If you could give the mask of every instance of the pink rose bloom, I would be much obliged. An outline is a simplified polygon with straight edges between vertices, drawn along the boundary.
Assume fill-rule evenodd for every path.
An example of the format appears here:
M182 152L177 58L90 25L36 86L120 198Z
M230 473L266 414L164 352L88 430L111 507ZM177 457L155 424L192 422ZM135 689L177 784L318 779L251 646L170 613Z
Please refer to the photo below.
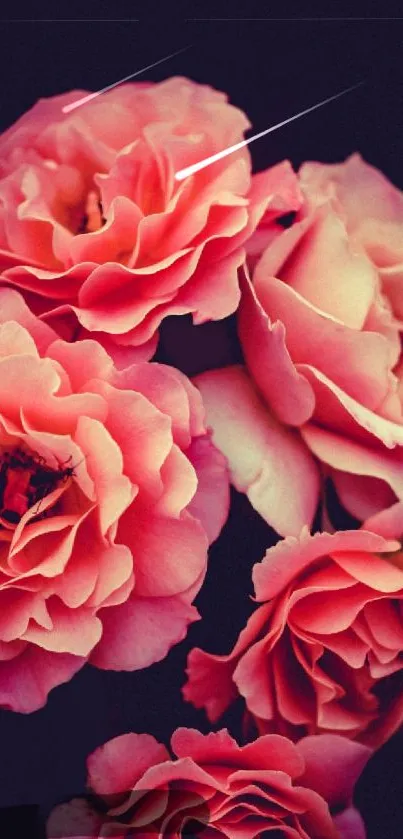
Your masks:
M96 839L101 836L130 837L191 836L254 839L265 835L305 839L365 839L365 829L361 817L351 804L354 785L371 754L367 747L330 735L304 738L296 746L284 737L276 735L264 736L245 746L239 746L226 730L203 735L194 729L179 728L170 740L174 758L165 747L148 734L126 734L113 739L96 750L88 759L88 786L99 802L99 810L79 798L55 809L48 820L47 835L50 839L84 836L88 839Z
M254 251L252 285L244 275L238 326L246 367L228 368L203 374L196 382L203 394L214 439L228 459L234 486L247 493L254 507L282 536L298 535L303 524L311 525L320 496L318 461L322 477L331 477L343 506L360 522L403 499L403 370L400 333L403 322L403 195L380 174L355 156L341 165L304 164L299 181L307 198L293 225L271 239L259 257Z
M200 617L192 604L205 576L208 540L216 539L229 507L225 461L208 440L200 395L182 373L159 364L137 363L119 372L103 348L91 340L70 344L58 338L51 328L33 315L17 292L0 289L0 535L1 547L0 598L0 706L26 713L43 706L51 688L69 679L87 660L101 668L136 671L164 658L170 648L185 636L188 624Z
M228 103L226 94L177 76L158 83L125 83L66 114L61 109L84 95L83 90L41 100L0 137L0 268L5 269L2 279L36 295L36 311L71 318L71 329L78 321L84 331L94 332L104 341L143 348L143 356L150 358L155 348L158 328L164 316L192 313L194 324L223 318L236 310L240 295L237 272L245 257L244 245L271 202L272 175L263 172L252 179L249 151L245 148L179 182L174 173L241 140L250 125L244 113Z
M257 606L229 656L215 656L194 648L188 657L188 682L183 689L185 698L198 707L205 707L210 721L216 721L237 697L244 697L248 717L261 733L274 731L298 740L301 735L334 732L378 748L403 722L403 694L401 688L401 675L403 667L403 565L401 552L395 558L388 555L401 549L400 542L390 538L391 526L367 522L368 529L311 535L305 529L299 538L289 537L268 550L263 560L254 566L253 579ZM395 534L403 530L401 509L394 521Z

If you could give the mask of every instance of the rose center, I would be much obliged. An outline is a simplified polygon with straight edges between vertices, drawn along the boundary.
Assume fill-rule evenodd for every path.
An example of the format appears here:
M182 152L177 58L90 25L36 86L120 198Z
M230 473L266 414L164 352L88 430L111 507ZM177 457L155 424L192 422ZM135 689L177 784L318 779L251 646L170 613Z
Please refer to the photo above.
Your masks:
M105 219L103 215L103 210L101 201L98 193L94 190L90 190L87 195L84 211L77 233L90 233L99 230L105 223Z
M40 515L40 508L42 500L53 491L60 483L73 474L73 467L55 469L46 464L46 460L35 453L30 453L18 448L11 451L6 451L1 455L0 464L0 524L2 519L9 524L17 524L28 510L36 506L37 510L34 515Z

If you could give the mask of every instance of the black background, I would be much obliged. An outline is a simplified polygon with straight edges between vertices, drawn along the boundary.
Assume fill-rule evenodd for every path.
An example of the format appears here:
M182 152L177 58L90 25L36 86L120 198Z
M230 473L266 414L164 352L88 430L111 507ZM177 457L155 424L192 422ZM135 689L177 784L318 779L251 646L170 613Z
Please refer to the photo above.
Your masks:
M38 20L11 20L13 11L0 24L0 131L5 129L38 99L75 88L97 90L189 44L191 49L141 76L157 82L171 75L183 75L226 91L232 101L248 114L255 133L363 79L366 85L250 146L256 171L288 157L297 166L304 160L338 161L355 151L385 172L394 183L403 188L403 72L402 67L403 19L379 19L379 6L371 11L367 2L364 17L353 19L351 5L339 3L331 14L311 3L308 11L276 9L269 3L264 11L251 3L241 10L236 3L227 3L225 9L203 3L183 4L153 10L153 19L135 4L96 3L70 4L63 20L55 20L55 9L34 10ZM43 819L51 806L85 790L85 756L105 740L127 731L149 732L166 742L178 724L207 730L205 715L182 702L180 692L187 652L194 644L219 652L228 652L250 610L250 568L277 537L253 511L246 500L234 493L230 519L219 541L212 548L208 578L197 602L203 620L191 628L186 642L173 650L164 662L140 673L107 673L88 666L69 683L51 692L46 708L28 716L0 711L0 839L43 837ZM398 735L378 753L368 766L358 786L356 798L367 824L368 839L395 839L403 825L402 740ZM163 330L159 356L191 373L238 360L232 321L193 329L167 322ZM225 721L237 735L240 711L236 708ZM250 19L216 21L213 17Z

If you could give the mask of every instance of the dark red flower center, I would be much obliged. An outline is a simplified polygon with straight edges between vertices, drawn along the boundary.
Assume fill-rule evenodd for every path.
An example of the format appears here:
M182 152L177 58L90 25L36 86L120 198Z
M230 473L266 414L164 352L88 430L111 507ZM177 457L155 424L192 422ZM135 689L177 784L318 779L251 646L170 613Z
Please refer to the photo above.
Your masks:
M48 495L63 481L73 475L73 467L63 464L57 469L50 467L44 458L35 453L29 453L20 448L16 448L12 451L4 451L1 456L0 463L0 518L11 524L17 524L28 509L37 506L37 515L40 516L40 503Z

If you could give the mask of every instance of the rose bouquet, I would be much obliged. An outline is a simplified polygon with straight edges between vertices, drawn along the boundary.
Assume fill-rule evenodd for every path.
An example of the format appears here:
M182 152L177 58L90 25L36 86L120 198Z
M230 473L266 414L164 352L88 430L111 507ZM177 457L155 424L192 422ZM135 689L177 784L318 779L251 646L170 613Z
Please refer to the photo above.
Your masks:
M293 839L364 839L366 828L353 800L354 786L370 756L398 730L403 720L403 359L403 194L357 154L338 164L304 163L297 173L287 160L254 174L244 135L251 123L221 92L177 76L160 83L129 83L74 108L82 90L41 100L0 137L0 704L4 709L27 714L44 706L50 693L88 663L103 670L140 671L162 661L203 615L198 598L226 523L233 491L246 495L267 533L265 557L249 567L254 589L239 592L251 609L247 622L231 612L239 636L230 654L193 647L176 694L206 712L211 727L237 703L243 723L205 734L183 726L173 734L171 752L149 732L115 737L88 757L89 796L56 807L48 822L49 838L114 836L289 837ZM213 357L203 327L215 323L224 352ZM184 373L194 340L199 341L200 369L195 377ZM218 591L219 610L232 610L231 601ZM232 543L233 577L237 577L236 545Z

